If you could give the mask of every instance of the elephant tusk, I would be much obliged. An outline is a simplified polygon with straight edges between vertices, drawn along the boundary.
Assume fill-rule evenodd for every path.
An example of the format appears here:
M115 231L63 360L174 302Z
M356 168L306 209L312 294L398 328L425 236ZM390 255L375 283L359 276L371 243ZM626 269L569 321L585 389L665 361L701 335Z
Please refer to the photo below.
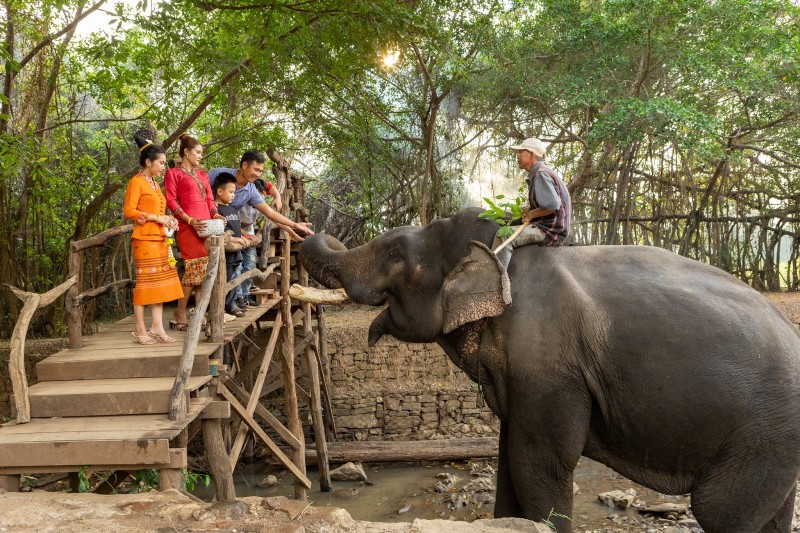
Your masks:
M336 305L350 303L349 297L343 288L333 289L321 289L293 284L289 290L290 297L300 301L316 304Z

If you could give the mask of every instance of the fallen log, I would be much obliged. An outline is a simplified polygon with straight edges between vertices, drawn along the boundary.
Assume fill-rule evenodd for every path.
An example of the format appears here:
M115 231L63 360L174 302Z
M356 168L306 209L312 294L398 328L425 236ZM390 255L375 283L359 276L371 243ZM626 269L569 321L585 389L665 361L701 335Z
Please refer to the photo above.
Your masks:
M462 460L477 458L496 457L498 453L499 437L477 437L436 440L410 441L369 441L327 442L329 461L333 463L360 462L372 463L389 462L408 462ZM306 448L306 459L309 464L317 460L315 448Z
M293 299L314 304L339 305L349 303L350 301L348 296L343 288L335 289L321 289L293 284L289 290L289 294Z

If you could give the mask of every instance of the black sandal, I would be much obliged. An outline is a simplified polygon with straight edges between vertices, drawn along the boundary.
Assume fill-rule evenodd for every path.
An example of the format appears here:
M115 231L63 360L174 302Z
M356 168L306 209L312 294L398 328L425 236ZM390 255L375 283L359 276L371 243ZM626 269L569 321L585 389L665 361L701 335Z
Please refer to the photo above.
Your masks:
M186 332L188 329L189 325L186 323L178 322L174 320L170 320L168 323L169 329Z

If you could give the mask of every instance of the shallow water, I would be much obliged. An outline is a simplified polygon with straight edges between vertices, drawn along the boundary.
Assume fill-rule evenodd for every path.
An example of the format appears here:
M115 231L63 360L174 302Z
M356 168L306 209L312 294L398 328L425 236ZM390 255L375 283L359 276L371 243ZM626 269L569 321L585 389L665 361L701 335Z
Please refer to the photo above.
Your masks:
M449 509L443 494L432 492L437 481L436 474L443 472L455 474L460 477L459 488L470 480L470 464L461 462L428 464L395 463L376 465L364 465L370 484L359 482L333 482L333 492L320 492L316 470L309 467L308 474L315 487L307 493L313 505L345 508L354 519L385 522L410 522L417 518L450 518L469 521L492 515L493 504L478 506L471 505L455 510ZM674 502L687 502L687 498L662 495L637 485L601 464L582 457L573 477L580 490L574 497L573 518L575 529L593 529L601 527L619 527L621 523L631 523L640 517L635 509L621 510L607 507L596 499L599 493L614 490L636 489L638 500L649 503L665 501ZM234 474L237 496L294 496L293 477L281 472L278 485L266 489L257 486L270 472L262 465L245 465L239 464ZM214 491L200 486L195 492L200 498L210 498ZM607 517L617 515L616 524ZM355 489L358 493L353 496L347 489Z

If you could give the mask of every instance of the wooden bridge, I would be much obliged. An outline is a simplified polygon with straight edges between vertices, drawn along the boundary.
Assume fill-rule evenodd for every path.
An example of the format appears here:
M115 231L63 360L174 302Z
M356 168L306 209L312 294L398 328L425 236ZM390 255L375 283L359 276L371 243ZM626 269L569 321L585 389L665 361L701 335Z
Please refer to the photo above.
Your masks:
M92 238L72 243L68 281L43 295L12 289L24 303L11 340L10 374L12 378L15 420L0 427L0 488L18 491L21 474L112 470L106 490L111 490L139 469L159 469L161 488L181 488L189 440L202 431L207 458L220 501L234 498L232 472L250 435L262 442L295 478L295 496L302 499L311 485L305 469L305 443L298 413L298 392L312 415L316 450L319 457L321 490L330 490L326 438L335 435L328 391L322 308L290 297L291 280L307 286L308 276L299 265L294 267L294 251L285 232L263 230L257 268L226 283L223 237L209 238L210 259L201 297L186 332L169 331L179 342L144 346L133 343L129 334L135 325L132 315L89 337L83 338L82 306L95 297L134 286L133 280L121 280L96 289L82 290L81 254L84 250L103 245L110 239L128 239L132 226L114 227ZM36 364L38 382L29 387L24 365L24 347L28 324L36 310L52 303L65 293L69 347ZM257 291L259 307L248 309L244 317L224 323L224 293L251 277L264 288ZM259 403L265 393L283 389L285 426ZM258 346L251 338L256 327L270 332L266 346ZM268 436L259 421L280 437L281 447ZM206 332L201 325L204 314L209 318ZM303 375L302 387L297 386L298 373Z

